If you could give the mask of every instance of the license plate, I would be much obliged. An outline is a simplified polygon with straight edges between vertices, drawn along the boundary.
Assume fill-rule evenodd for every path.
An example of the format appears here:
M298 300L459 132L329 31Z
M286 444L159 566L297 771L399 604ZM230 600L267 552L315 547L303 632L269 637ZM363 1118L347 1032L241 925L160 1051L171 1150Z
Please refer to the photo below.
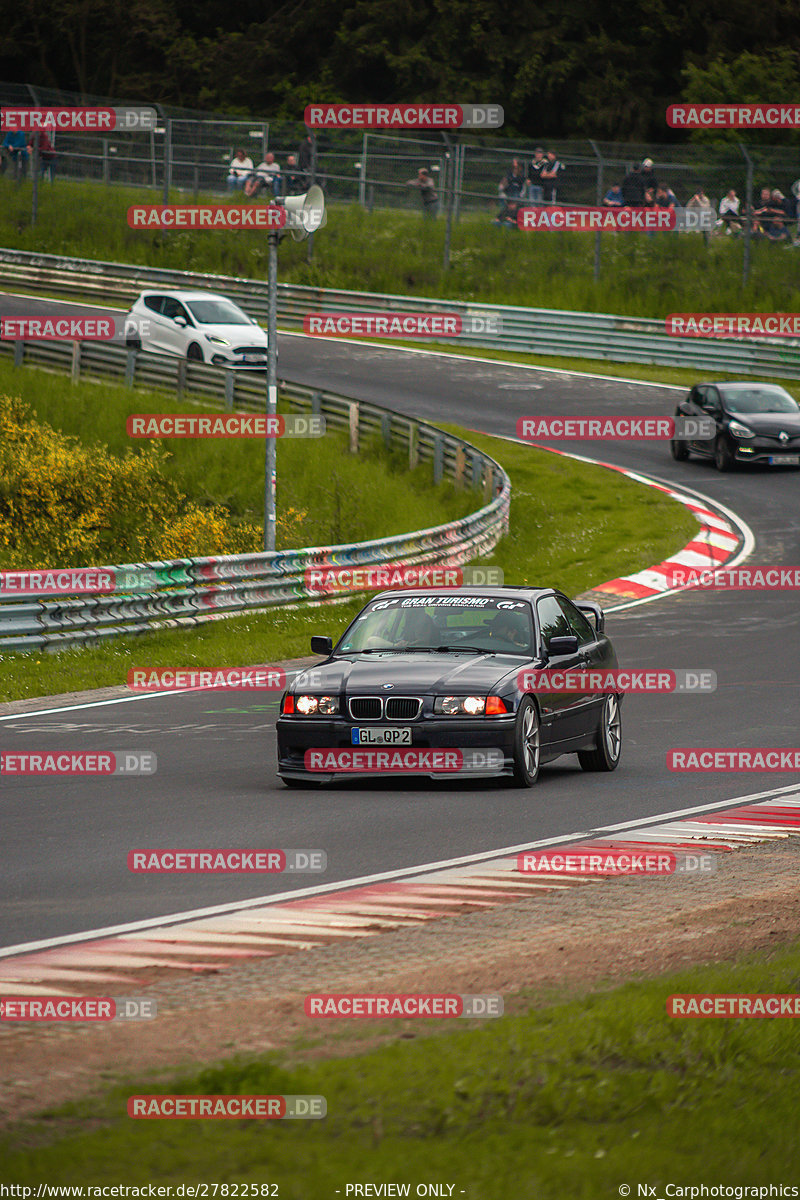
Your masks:
M256 354L242 354L242 361L248 363L263 363L267 360L264 355Z
M800 455L795 454L771 455L769 461L771 465L800 465Z
M412 741L412 729L408 727L357 727L351 729L351 744L356 745L410 745Z

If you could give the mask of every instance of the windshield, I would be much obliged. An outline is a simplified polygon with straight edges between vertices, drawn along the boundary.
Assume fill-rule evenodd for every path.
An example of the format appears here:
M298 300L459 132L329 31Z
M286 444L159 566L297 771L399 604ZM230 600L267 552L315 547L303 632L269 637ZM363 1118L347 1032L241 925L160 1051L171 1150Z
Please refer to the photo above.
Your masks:
M800 409L797 403L788 392L777 386L768 386L737 389L724 389L723 394L726 408L730 413L739 414L781 413L797 413Z
M187 307L196 321L200 324L247 325L252 324L250 318L232 302L225 300L204 299L187 302Z
M340 654L422 650L444 652L480 652L512 654L525 657L531 655L532 631L530 607L526 602L481 596L472 596L454 592L450 594L426 596L401 596L374 601L363 610L346 632L335 652Z

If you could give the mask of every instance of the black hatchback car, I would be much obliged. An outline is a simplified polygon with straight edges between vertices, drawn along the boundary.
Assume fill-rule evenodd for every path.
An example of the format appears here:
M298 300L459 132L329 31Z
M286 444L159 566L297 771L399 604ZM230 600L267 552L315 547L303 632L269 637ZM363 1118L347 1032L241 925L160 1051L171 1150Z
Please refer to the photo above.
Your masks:
M277 727L279 776L290 787L357 777L360 764L370 776L395 774L392 751L410 750L417 755L405 773L442 777L431 767L433 751L461 749L485 761L480 773L505 777L522 788L535 784L541 763L575 752L584 771L613 771L619 763L622 742L620 694L580 691L545 692L536 685L537 672L617 668L616 652L604 631L603 613L595 604L576 604L553 588L501 588L397 591L383 592L369 601L333 647L330 637L312 637L311 650L326 657L321 664L298 675L283 695ZM368 755L375 747L388 752ZM540 677L550 686L551 676Z
M691 453L713 460L718 470L726 471L741 463L754 462L776 466L800 466L800 406L785 389L776 384L757 382L714 382L696 385L676 409L676 416L712 417L715 424L714 437L699 440L670 441L672 457L680 462L688 459Z

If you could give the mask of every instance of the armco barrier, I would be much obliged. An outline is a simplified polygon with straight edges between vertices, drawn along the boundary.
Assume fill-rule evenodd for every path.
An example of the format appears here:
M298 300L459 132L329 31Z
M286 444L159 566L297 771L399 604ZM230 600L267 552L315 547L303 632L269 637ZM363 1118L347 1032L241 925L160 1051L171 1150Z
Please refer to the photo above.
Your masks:
M321 414L332 428L349 430L350 450L357 451L364 437L380 436L387 447L407 449L410 466L431 461L435 482L447 476L459 485L483 489L485 506L461 519L432 528L360 543L221 557L196 558L115 566L114 572L149 573L155 586L149 591L56 598L16 591L12 597L0 593L0 651L50 650L110 637L141 633L157 627L194 625L233 613L324 597L307 585L305 571L319 567L406 564L456 567L489 553L509 526L510 480L500 465L465 441L402 414L327 392L284 383L279 390L291 409ZM162 389L166 385L219 400L229 409L265 410L265 378L158 355L141 354L101 343L51 343L6 343L17 351L14 359L97 377L111 377ZM336 594L349 595L364 589L350 588Z
M797 343L728 339L672 338L664 333L664 321L642 318L448 301L278 284L278 318L285 328L301 328L304 314L317 311L380 312L390 310L427 313L444 312L501 319L502 332L462 334L451 340L471 346L614 361L693 367L704 372L717 371L800 379L800 347ZM206 288L224 293L240 302L254 317L267 317L267 283L258 280L79 259L0 248L0 280L11 290L18 288L27 293L53 294L126 307L140 291L150 288L181 289Z

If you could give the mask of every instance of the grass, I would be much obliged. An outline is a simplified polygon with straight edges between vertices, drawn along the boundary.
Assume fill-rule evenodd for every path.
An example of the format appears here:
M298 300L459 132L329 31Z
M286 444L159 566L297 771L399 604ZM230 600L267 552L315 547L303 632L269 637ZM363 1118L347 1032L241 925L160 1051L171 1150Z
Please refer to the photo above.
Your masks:
M791 1182L800 1169L795 1098L800 1084L800 1044L790 1020L668 1019L664 1004L671 993L790 993L798 991L800 948L796 946L729 964L706 966L554 1002L474 1028L381 1022L363 1028L384 1041L376 1048L336 1058L336 1026L308 1031L324 1039L316 1058L302 1050L187 1069L179 1075L117 1080L98 1097L47 1110L0 1141L0 1178L20 1183L211 1182L276 1182L281 1200L323 1200L352 1181L399 1182L443 1182L455 1184L454 1193L494 1200L517 1196L553 1200L617 1196L622 1183L663 1196L665 1184L760 1186ZM327 1099L327 1119L268 1124L255 1121L130 1121L124 1113L127 1096L147 1092L189 1094L321 1094Z
M333 430L322 439L283 439L278 446L278 515L294 510L303 516L278 528L278 549L368 540L451 521L481 506L477 492L457 490L451 482L433 485L430 468L423 465L408 472L406 455L386 452L380 444L366 440L361 454L352 457L347 450L347 435ZM65 377L34 368L19 369L0 361L0 392L22 396L40 420L88 445L104 444L117 456L150 443L131 441L126 432L126 418L131 413L220 411L206 404L179 403L168 395L82 380L76 387ZM264 446L260 441L243 439L174 439L160 443L168 452L164 471L196 504L224 504L234 519L262 526L264 497ZM4 566L24 566L29 564L7 561Z
M574 595L615 576L652 565L684 545L697 529L697 521L685 508L656 491L642 486L617 473L529 447L450 427L502 463L513 482L510 530L487 561L501 568L508 583L547 583ZM366 596L341 605L280 609L212 622L189 630L166 630L56 654L0 655L0 701L124 684L129 668L204 668L273 662L307 654L311 633L340 633L366 600Z
M707 248L699 236L666 234L651 238L610 234L603 238L600 280L593 280L594 238L580 233L508 233L490 226L496 206L491 202L484 213L466 213L453 228L450 271L442 270L444 220L426 221L418 214L380 208L369 213L355 205L332 205L327 227L315 237L312 262L307 262L307 246L285 239L280 250L280 280L305 285L527 306L656 317L682 311L799 311L798 251L771 244L753 243L750 282L742 287L742 244L737 238L712 238ZM39 215L35 227L30 226L30 183L17 187L9 180L0 178L0 244L26 250L266 279L268 246L262 233L133 231L126 224L126 209L133 203L161 202L159 193L62 180L39 189ZM174 195L173 201L186 202L189 197Z

